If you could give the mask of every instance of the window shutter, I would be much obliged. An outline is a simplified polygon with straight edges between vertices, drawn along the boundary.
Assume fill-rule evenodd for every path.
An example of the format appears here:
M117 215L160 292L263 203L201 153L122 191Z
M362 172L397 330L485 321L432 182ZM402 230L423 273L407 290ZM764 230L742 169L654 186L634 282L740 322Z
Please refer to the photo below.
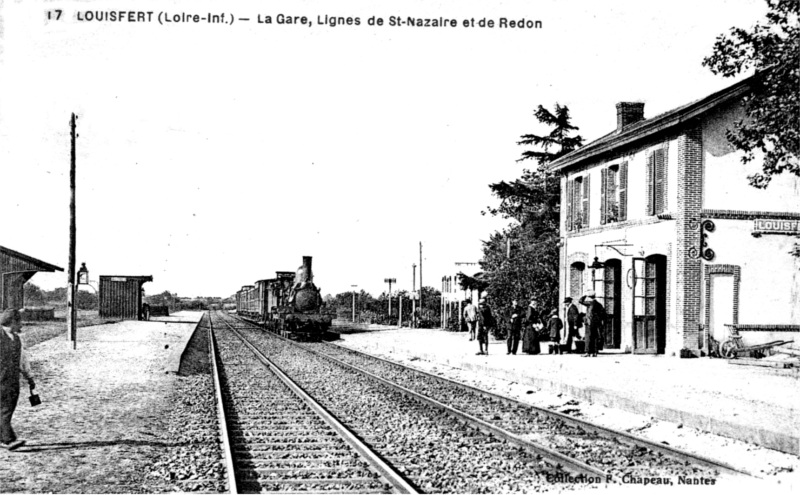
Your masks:
M607 195L608 199L607 214L607 219L609 222L613 216L613 221L619 221L617 190L617 186L616 184L619 171L619 165L612 168L609 168L607 176Z
M647 206L646 215L655 215L654 206L654 199L653 195L654 191L654 176L655 156L653 152L648 155L646 176L647 198Z
M582 224L582 209L581 198L583 179L581 178L577 178L574 180L573 195L573 229L577 223L577 225Z
M590 194L590 176L587 172L587 174L584 178L583 185L583 224L585 228L588 228L590 224L590 211L589 207L590 201L589 202Z
M570 179L567 179L566 184L566 212L565 227L567 231L573 230L573 197L574 181Z
M607 219L608 191L608 173L610 170L604 167L601 171L601 203L600 220L600 224L605 224Z
M659 149L654 153L655 161L655 205L655 214L662 213L665 211L665 200L666 170L665 158L663 149Z
M620 165L619 176L619 221L627 221L627 193L628 171L628 162L624 162Z

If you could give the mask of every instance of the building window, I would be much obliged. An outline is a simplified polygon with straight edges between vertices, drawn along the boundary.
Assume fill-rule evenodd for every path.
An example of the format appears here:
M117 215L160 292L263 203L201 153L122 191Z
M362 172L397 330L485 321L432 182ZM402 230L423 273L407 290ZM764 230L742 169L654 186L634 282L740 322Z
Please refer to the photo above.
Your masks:
M566 222L567 230L576 230L589 227L589 204L590 182L590 176L588 175L567 181L567 191L566 195L567 203L567 207Z
M584 292L584 274L585 264L581 262L576 262L571 264L570 269L570 287L569 294L576 302Z
M601 170L601 216L600 223L603 224L623 221L627 219L627 161Z
M648 156L647 165L647 215L655 215L666 212L667 207L667 201L666 197L667 187L667 158L666 147L652 151Z

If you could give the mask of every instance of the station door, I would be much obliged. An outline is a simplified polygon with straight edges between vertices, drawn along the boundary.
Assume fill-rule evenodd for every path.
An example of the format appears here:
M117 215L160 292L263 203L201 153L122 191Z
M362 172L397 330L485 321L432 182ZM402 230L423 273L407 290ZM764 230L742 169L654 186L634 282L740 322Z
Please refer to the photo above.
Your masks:
M655 255L645 258L633 258L633 303L633 352L641 354L664 354L666 345L666 257L662 255Z

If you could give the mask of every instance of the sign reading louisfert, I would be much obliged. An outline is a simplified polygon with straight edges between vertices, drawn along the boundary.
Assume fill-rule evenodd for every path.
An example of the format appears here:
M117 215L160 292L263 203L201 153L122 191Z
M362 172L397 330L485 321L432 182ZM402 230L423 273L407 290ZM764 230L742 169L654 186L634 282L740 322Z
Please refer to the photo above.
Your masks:
M800 219L792 220L759 219L754 219L753 234L781 234L800 235Z

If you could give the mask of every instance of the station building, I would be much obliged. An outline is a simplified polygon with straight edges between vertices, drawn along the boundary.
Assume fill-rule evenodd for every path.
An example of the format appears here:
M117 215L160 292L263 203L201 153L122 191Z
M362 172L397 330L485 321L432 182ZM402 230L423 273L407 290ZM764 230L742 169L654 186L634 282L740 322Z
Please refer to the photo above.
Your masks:
M142 308L144 292L142 287L144 283L153 281L152 276L108 275L101 275L99 288L99 313L100 317L116 318L127 320L137 320L142 319Z
M64 271L63 268L53 265L16 251L0 246L0 311L7 309L22 309L24 305L24 284L38 272L49 272Z
M480 272L480 267L478 262L456 262L452 271L452 275L446 275L442 277L441 298L441 329L446 329L449 320L458 320L459 329L463 320L463 310L466 300L470 300L477 305L479 301L479 291L475 289L462 289L459 283L459 272L473 277Z
M726 130L745 117L742 98L754 89L754 76L707 97L649 119L644 119L644 103L617 103L617 127L612 132L553 162L550 169L561 173L561 209L560 296L577 298L592 288L608 312L604 348L637 353L680 355L682 350L701 356L728 338L732 327L738 331L745 346L800 337L800 258L792 254L800 232L800 178L787 174L775 176L766 190L750 187L747 177L762 169L759 158L743 165L740 153L726 140Z

